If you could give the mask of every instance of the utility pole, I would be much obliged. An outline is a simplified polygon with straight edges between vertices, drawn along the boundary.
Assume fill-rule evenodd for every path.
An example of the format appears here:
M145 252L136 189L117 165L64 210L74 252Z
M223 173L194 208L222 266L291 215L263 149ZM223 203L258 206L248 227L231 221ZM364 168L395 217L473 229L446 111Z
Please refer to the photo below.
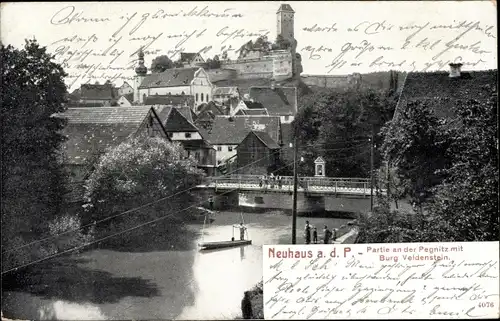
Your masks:
M298 146L297 142L297 138L295 137L293 142L294 154L293 158L294 160L293 172L294 178L293 200L292 217L292 244L296 244L296 240L297 218L297 191L298 187L297 162Z
M373 212L373 194L374 176L373 172L374 164L374 130L372 125L372 132L370 142L371 140L371 146L370 165L370 211Z

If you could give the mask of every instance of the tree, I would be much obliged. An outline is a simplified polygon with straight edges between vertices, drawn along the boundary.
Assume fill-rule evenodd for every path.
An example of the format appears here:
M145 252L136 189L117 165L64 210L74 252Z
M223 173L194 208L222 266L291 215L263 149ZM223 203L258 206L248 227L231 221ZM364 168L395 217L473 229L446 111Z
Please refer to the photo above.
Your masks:
M369 177L370 161L370 144L368 140L371 136L372 130L377 134L380 127L391 117L395 104L395 100L391 92L379 92L352 88L342 92L335 92L327 90L318 90L309 94L299 97L299 103L301 107L294 121L294 134L298 137L302 155L306 161L303 166L306 174L314 174L313 162L316 157L322 156L326 162L326 173L330 176L357 177ZM377 138L376 143L381 143L381 138ZM376 156L378 166L380 157Z
M291 43L280 34L279 34L276 39L273 45L272 44L272 49L277 50L285 50L290 48L291 47Z
M432 223L429 227L440 241L489 241L498 240L499 231L498 212L498 149L497 96L496 87L486 87L482 89L488 91L491 95L487 101L479 101L472 99L457 103L454 107L455 112L458 116L458 122L453 126L443 126L442 132L452 139L446 154L451 160L451 165L443 170L445 177L435 190L435 196L429 206L429 211L432 215Z
M179 62L173 62L169 57L165 55L161 55L153 59L151 66L151 71L154 73L164 72L165 70L170 69L177 67L179 67Z
M443 136L440 128L442 121L437 118L426 102L410 102L406 108L392 121L383 129L384 140L382 150L385 156L393 165L398 167L398 171L403 179L408 181L406 192L419 207L433 194L432 189L441 182L444 177L438 170L445 168L449 162L446 152L450 137Z
M64 119L53 117L55 113L64 112L67 90L64 80L66 74L61 66L53 62L50 54L34 40L27 40L23 49L19 50L11 46L1 46L2 60L2 87L0 97L2 120L2 235L3 244L8 244L12 233L27 236L30 232L38 233L47 227L46 221L59 212L64 192L65 177L58 159L58 150L65 138L58 132L64 127Z
M20 246L50 233L49 225L63 210L63 196L66 190L66 175L62 167L59 149L65 137L59 133L65 124L64 119L52 116L65 111L67 88L64 82L66 74L61 66L53 61L53 56L46 52L46 48L39 45L36 40L27 40L22 49L1 45L2 69L2 85L0 96L2 127L1 145L2 149L2 189L1 193L2 225L2 251ZM28 262L39 258L41 248L26 247L22 252L15 251L6 256L2 254L3 261L2 268Z
M153 202L152 206L148 206L132 215L128 215L126 220L112 219L113 224L124 224L129 227L148 220L157 218L170 212L177 213L178 218L187 217L190 212L179 212L179 210L189 206L195 199L195 195L188 190L199 183L204 176L202 171L197 168L195 159L185 158L183 148L178 144L169 142L160 138L135 138L121 144L102 155L98 163L85 184L86 191L85 196L86 202L85 207L93 220L98 220L111 215ZM157 201L175 193L179 194L162 202Z

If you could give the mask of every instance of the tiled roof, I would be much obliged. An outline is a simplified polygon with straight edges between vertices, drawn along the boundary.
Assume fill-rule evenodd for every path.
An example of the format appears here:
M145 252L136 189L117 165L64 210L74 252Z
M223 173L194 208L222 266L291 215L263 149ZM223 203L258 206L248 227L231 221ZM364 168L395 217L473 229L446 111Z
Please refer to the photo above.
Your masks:
M243 101L247 108L250 109L263 109L264 107L262 103L254 101L246 100L247 101Z
M186 105L191 106L194 102L194 100L192 96L188 95L153 95L146 97L144 104L147 105L169 105L182 106Z
M249 92L249 96L256 102L260 102L267 109L269 114L275 116L295 115L297 111L297 91L295 87L283 87L277 86L273 89L269 87L251 87Z
M127 94L121 95L131 103L133 103L134 99L134 93L129 93Z
M57 115L67 118L69 123L101 123L108 124L116 123L120 124L125 123L141 123L149 112L150 107L142 106L134 106L132 107L98 107L76 108L69 108L62 114Z
M430 103L437 117L454 117L452 107L457 101L461 100L465 101L471 99L480 100L487 100L492 91L484 90L485 86L490 86L494 89L497 85L497 70L490 70L488 71L480 71L462 72L462 77L454 78L450 78L448 72L429 72L409 73L406 79L401 96L400 103L407 103L413 101L418 101Z
M253 134L266 146L271 149L279 149L280 147L276 141L275 141L271 138L267 132L252 131L251 134Z
M116 146L126 140L127 138L136 133L142 123L150 111L150 107L138 106L133 107L98 107L76 108L68 108L66 112L56 115L67 119L67 124L63 130L63 134L69 138L63 145L68 164L83 164L95 155L103 152L108 148Z
M246 109L248 110L242 109L238 110L238 112L234 115L253 115L258 116L256 115L262 116L266 115L267 116L269 115L267 111L267 109L263 108L261 109Z
M168 69L163 72L150 74L145 77L142 82L139 88L149 88L166 87L189 86L194 77L194 73L200 68L174 68L172 69Z
M273 80L269 78L252 78L248 79L234 78L228 79L211 82L218 87L238 87L239 92L242 96L247 93L249 93L249 89L252 87L270 87L273 82ZM275 84L281 87L291 87L304 86L300 80L292 79L289 79L281 81L276 81Z
M278 12L281 11L283 11L294 12L294 11L289 4L281 4L280 8L279 8Z
M212 145L223 144L231 144L236 145L240 143L250 131L263 131L268 133L271 138L277 142L279 142L280 136L280 121L279 117L263 116L235 116L231 117L227 116L216 116L211 130L205 133L204 136Z
M110 84L81 84L81 93L80 98L83 100L111 100L117 98L113 86Z
M238 88L233 86L231 87L219 87L215 88L214 93L213 91L213 96L220 95L238 95Z
M222 108L211 102L207 104L203 104L199 112L198 113L197 118L199 121L206 120L211 120L215 118L215 116L222 115L224 115Z
M190 107L185 107L163 106L162 105L162 109L158 112L158 116L162 122L167 132L195 132L199 130L193 124L193 122ZM160 107L155 106L155 110Z
M184 52L180 53L180 61L185 62L191 62L197 55L197 53L191 53Z

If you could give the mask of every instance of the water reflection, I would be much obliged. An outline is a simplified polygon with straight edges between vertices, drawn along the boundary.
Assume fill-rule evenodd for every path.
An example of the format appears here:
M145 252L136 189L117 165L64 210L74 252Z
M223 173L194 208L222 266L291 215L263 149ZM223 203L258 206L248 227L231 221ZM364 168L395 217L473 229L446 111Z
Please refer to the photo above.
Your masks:
M77 269L68 270L65 277L52 265L41 271L44 276L38 283L49 288L44 290L18 289L2 292L9 299L2 298L2 308L6 317L24 319L56 319L61 320L124 319L234 319L240 315L240 303L244 292L259 282L262 277L262 245L291 243L291 217L280 214L242 214L238 212L225 212L218 214L214 223L205 226L195 225L189 227L198 233L182 234L178 237L189 243L179 249L171 249L169 238L152 237L150 229L145 232L140 250L96 249L74 256L81 259ZM232 225L241 223L242 217L248 229L248 236L252 241L252 245L199 252L196 246L199 242L228 241L232 236ZM322 218L308 218L312 225L335 227L345 224L347 220ZM297 221L298 231L298 243L304 243L301 231L307 218L299 217ZM64 292L72 291L71 296Z

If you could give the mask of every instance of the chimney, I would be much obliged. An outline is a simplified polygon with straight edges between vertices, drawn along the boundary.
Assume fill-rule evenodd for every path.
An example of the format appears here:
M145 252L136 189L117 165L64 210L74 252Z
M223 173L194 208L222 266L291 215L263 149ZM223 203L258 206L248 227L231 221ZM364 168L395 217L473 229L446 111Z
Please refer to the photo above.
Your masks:
M460 77L461 75L461 68L463 64L461 63L450 63L449 66L450 66L450 70L449 77L452 78Z

